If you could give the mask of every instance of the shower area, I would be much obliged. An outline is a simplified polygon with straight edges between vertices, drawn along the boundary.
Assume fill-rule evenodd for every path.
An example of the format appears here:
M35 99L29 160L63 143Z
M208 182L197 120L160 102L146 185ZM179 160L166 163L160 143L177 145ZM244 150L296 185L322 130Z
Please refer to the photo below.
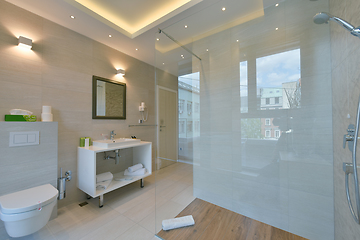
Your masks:
M357 102L360 91L358 82L360 74L355 66L360 64L359 55L360 39L351 35L338 24L314 24L313 17L320 12L340 13L353 4L359 10L360 4L350 1L343 4L327 0L291 0L277 1L267 0L243 1L248 12L244 12L241 4L234 0L215 1L206 8L159 31L156 35L156 67L178 79L177 129L178 141L178 160L192 166L192 192L193 196L245 216L309 239L327 240L336 239L355 239L360 233L360 227L353 220L347 204L345 189L345 175L342 169L342 162L351 162L351 152L343 147L343 137L350 122L355 124ZM156 232L160 231L164 214L160 213L161 198L156 195ZM187 147L188 152L182 153L182 139L189 132L192 141ZM349 10L346 15L351 22L360 24L360 17L354 17L356 10ZM350 196L355 202L353 181L350 177ZM211 29L205 28L204 21L213 23ZM154 177L161 180L161 171ZM235 18L234 11L239 13ZM358 54L350 54L352 50ZM157 75L156 81L161 81Z

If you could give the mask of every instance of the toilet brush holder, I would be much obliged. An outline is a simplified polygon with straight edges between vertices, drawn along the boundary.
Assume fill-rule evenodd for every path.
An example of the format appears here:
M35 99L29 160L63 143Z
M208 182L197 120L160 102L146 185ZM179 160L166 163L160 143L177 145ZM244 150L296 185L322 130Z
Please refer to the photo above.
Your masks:
M58 178L58 188L59 194L58 199L60 200L66 197L66 181L70 181L72 177L71 176L71 171L67 171L65 174L65 177L62 176L62 167L60 170L60 178Z
M64 177L62 177L58 179L58 186L59 194L58 199L60 200L66 197L66 178Z

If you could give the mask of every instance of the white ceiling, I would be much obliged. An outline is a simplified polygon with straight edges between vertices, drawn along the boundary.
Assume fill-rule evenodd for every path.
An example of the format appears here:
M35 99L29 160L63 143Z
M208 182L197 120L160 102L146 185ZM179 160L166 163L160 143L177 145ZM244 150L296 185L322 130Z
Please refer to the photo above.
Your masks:
M33 0L5 0L11 3L77 32L111 47L133 57L155 66L155 44L158 28L163 29L173 24L172 28L178 28L175 38L185 44L189 42L242 23L263 15L263 9L276 3L281 0L130 0ZM157 45L159 52L168 52L176 47L171 40ZM182 24L175 24L186 22L186 18L190 19L186 29ZM220 9L226 7L225 12ZM74 19L70 18L71 15L76 17ZM148 5L149 1L154 5ZM83 6L92 3L92 5Z

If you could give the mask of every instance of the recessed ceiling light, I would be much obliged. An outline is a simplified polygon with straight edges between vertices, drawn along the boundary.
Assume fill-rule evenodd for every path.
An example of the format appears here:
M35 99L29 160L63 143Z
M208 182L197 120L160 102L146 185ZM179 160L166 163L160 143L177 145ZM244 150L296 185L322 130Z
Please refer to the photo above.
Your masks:
M138 51L138 48L134 49L137 51Z
M222 11L225 11L227 9L224 7L223 6Z
M279 3L277 3L276 2L275 7L278 7L279 5Z
M161 63L164 65L166 63Z
M278 30L278 28L275 28L275 30Z
M187 28L189 26L185 25L184 27Z
M236 42L239 42L239 40L236 40Z
M209 51L209 49L206 49L206 51Z
M109 38L113 37L111 36L113 35L109 35Z
M181 58L184 58L184 55L181 55Z
M159 41L161 39L157 38L156 40Z
M75 19L75 16L71 15L70 18Z

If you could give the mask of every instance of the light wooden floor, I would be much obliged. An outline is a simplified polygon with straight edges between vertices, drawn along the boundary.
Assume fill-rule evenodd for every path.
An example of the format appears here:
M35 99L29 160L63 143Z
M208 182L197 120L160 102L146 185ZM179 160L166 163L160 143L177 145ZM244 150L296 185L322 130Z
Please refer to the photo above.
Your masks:
M166 231L161 230L157 235L159 237L165 240L306 240L306 239L282 230L241 215L231 211L199 199L195 199L192 203L185 208L177 217L192 215L195 221L195 225L188 227Z

